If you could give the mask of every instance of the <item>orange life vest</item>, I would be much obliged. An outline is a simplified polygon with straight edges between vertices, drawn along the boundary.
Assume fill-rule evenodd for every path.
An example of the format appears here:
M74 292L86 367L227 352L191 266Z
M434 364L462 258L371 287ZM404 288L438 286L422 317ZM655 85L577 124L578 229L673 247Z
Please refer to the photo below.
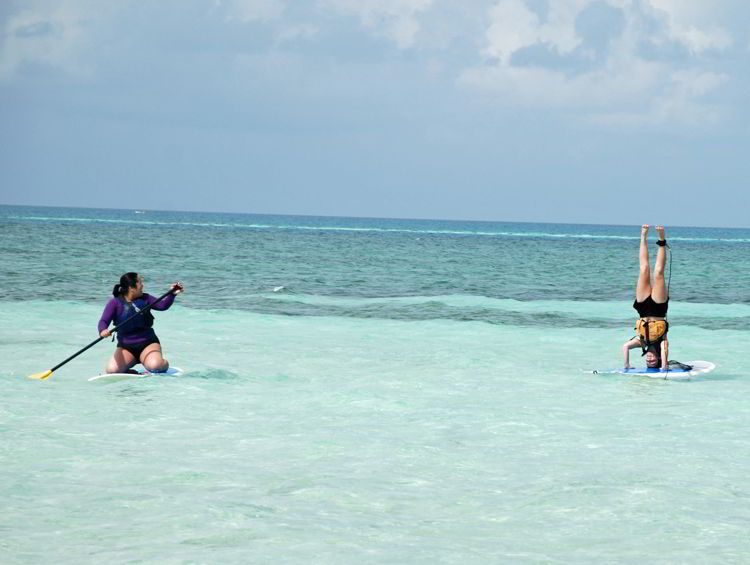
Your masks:
M637 321L635 329L640 340L642 351L643 349L644 355L648 346L660 343L667 334L669 325L666 320L654 320L650 321L642 318Z

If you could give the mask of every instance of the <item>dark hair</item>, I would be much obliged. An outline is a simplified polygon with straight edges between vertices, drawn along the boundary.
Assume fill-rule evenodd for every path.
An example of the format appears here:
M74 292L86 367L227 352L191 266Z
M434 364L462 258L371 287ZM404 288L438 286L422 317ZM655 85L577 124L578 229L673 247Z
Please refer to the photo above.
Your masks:
M120 279L120 283L114 285L113 290L113 296L116 297L126 294L129 288L134 288L137 286L139 275L134 272L129 272L122 275Z

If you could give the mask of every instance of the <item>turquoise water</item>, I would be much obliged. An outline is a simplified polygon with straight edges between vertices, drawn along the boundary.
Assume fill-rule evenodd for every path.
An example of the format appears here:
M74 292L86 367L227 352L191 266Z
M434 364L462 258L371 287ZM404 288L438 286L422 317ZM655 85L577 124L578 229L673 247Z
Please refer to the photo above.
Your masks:
M750 343L750 230L667 227L672 249L670 354L680 360L707 359L719 365L713 373L684 382L582 373L582 369L617 367L620 345L634 333L633 289L637 273L638 227L298 217L1 206L0 215L0 384L4 401L0 409L0 552L9 563L744 563L750 553L750 381L745 364ZM24 377L51 367L96 338L96 321L120 273L131 270L144 274L147 292L158 296L177 278L188 288L167 313L156 312L156 328L170 362L187 370L183 377L153 377L107 384L88 383L87 377L100 373L114 346L106 340L39 382Z

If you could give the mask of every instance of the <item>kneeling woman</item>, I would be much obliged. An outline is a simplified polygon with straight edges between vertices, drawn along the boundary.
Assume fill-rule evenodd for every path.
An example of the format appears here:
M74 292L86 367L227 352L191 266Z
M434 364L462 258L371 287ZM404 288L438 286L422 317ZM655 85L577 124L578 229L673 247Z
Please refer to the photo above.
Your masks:
M184 291L183 285L179 282L172 285L173 291L161 300L143 292L143 279L136 273L130 272L122 275L119 284L114 285L113 296L106 305L98 324L100 337L107 337L112 334L108 328L113 321L116 326L133 317L130 321L117 330L117 347L106 368L107 373L118 373L125 372L139 362L148 370L154 372L162 372L168 369L169 363L162 355L160 342L153 329L153 317L148 310L140 315L135 315L149 305L151 309L163 311L169 309L174 301L175 295Z
M659 237L657 255L652 282L648 252L648 231L650 226L644 224L641 231L639 259L640 265L639 276L636 289L636 299L633 305L640 317L636 327L638 335L625 343L622 347L624 355L624 368L630 368L629 357L630 349L641 347L645 356L648 367L668 369L668 341L667 337L668 325L666 319L669 298L664 276L666 259L666 244L664 228L660 225L655 228Z

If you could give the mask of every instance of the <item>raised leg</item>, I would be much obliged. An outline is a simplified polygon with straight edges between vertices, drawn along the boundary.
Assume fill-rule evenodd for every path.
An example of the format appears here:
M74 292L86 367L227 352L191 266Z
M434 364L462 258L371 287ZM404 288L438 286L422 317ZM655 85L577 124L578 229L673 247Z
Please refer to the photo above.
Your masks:
M664 277L666 261L666 246L659 246L657 252L657 256L654 269L654 280L651 292L654 302L663 303L667 301L668 295ZM660 240L665 240L665 232L663 226L656 226L656 230Z
M643 301L652 293L650 278L650 272L648 250L648 235L649 225L643 225L641 231L639 257L639 275L636 290L636 299L639 303Z

